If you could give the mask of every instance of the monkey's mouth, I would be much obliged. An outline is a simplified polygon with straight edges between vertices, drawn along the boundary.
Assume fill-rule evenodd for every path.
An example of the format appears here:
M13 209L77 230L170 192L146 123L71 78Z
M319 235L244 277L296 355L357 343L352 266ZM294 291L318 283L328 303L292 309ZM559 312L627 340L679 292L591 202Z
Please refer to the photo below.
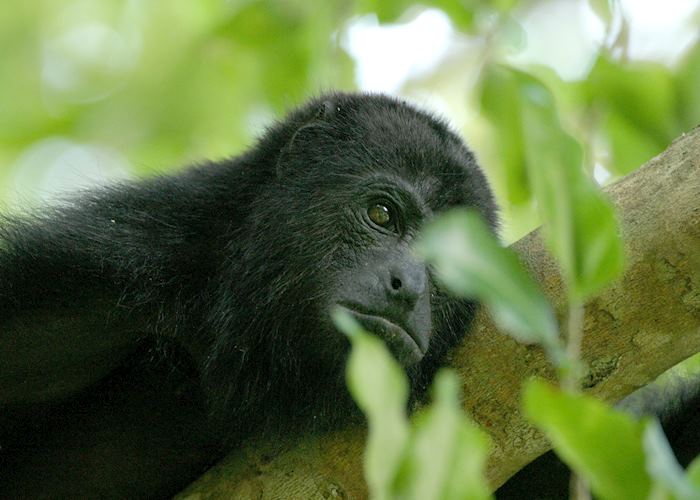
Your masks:
M358 321L363 328L379 337L385 342L392 353L403 366L410 366L416 364L421 361L425 354L425 350L421 348L412 334L405 328L382 316L376 314L360 312L355 308L347 305L340 305L341 308L346 311Z

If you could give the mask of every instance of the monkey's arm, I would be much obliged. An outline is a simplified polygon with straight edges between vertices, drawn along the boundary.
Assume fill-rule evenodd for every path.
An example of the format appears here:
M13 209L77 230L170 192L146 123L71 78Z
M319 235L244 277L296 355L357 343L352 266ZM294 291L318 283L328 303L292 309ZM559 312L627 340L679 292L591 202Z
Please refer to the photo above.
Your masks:
M109 318L115 306L109 300L80 298L68 293L66 299L75 299L73 304L62 303L48 304L43 307L13 314L10 318L3 318L0 322L0 350L4 359L0 365L0 405L19 405L53 401L70 395L94 383L114 369L133 348L138 338L137 327L132 330L122 324L116 324Z
M217 189L206 190L207 179L199 178L196 171L185 175L117 186L83 194L70 203L30 216L0 219L0 351L3 359L0 365L0 404L17 404L50 401L69 395L97 381L118 365L143 335L188 328L182 317L193 319L196 315L193 296L203 294L215 260L212 253L218 248L215 233L223 229L211 219L221 207L214 198Z

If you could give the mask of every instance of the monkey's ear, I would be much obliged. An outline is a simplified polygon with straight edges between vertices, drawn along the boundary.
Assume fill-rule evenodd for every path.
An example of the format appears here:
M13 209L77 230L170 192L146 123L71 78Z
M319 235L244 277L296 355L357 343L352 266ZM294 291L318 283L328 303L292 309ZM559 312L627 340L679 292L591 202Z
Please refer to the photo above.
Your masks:
M296 132L292 139L302 130L306 127L313 126L323 126L328 124L332 120L337 117L341 111L341 107L332 99L326 99L312 108L307 116L309 116L300 128Z
M331 118L342 110L339 105L330 99L327 99L320 105L317 114L317 118L322 120L326 120Z
M323 149L330 136L330 120L340 111L340 107L336 103L328 98L319 104L306 122L301 125L292 135L289 141L282 149L278 158L276 169L278 177L282 177L289 172L289 167L297 160L303 160L313 157L313 153Z

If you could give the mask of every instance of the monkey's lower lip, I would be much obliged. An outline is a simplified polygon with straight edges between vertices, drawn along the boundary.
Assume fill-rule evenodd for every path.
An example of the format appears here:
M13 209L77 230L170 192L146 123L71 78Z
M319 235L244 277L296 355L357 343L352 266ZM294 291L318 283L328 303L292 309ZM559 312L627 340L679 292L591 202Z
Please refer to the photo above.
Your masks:
M381 316L373 314L362 313L351 307L341 305L339 306L350 314L368 331L380 337L387 345L394 355L403 366L410 366L416 364L421 361L425 354L416 341L404 328Z

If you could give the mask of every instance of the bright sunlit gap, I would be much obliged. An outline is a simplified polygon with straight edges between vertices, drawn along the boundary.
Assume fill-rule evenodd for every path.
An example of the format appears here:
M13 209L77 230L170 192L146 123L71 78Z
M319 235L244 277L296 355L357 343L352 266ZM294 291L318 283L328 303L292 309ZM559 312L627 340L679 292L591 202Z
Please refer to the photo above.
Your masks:
M439 10L427 9L408 22L380 26L373 15L358 17L349 25L344 46L357 62L357 84L362 90L396 92L409 80L435 67L448 52L458 37L447 16ZM544 64L553 68L565 79L585 78L597 50L605 35L603 24L591 10L587 0L568 2L552 1L535 3L533 8L516 15L526 34L525 46L521 52L512 56L510 61L522 64ZM662 3L654 0L621 0L621 6L630 26L628 56L633 59L645 59L668 63L674 61L699 37L692 18L700 8L699 0L668 0Z
M433 69L447 52L455 33L448 16L441 11L429 8L407 23L380 26L375 15L361 16L351 23L347 31L347 37L343 42L343 46L356 60L356 80L361 89L370 91L397 92L409 78Z
M429 75L450 56L453 60L456 74L473 76L452 83L451 89L431 90L432 95L421 99L421 104L437 109L457 123L464 124L465 110L451 107L476 79L478 57L467 57L466 52L484 50L477 44L464 42L469 38L455 29L446 14L436 9L408 11L405 22L381 25L373 14L352 19L344 32L342 44L356 62L356 83L361 90L401 93L410 80ZM44 106L51 111L64 102L90 103L111 95L126 82L129 74L138 64L143 42L141 38L142 4L134 0L125 1L119 23L111 27L100 20L99 4L80 0L49 24L39 45ZM604 25L590 8L587 0L535 2L529 10L522 9L513 13L525 32L524 45L520 51L509 56L508 61L515 64L544 64L554 69L562 78L574 80L586 77L599 47L606 37ZM13 179L9 200L18 193L43 198L72 186L89 184L124 175L130 169L127 160L109 148L67 140L63 137L48 136L29 146L11 167ZM697 19L700 14L700 0L620 0L621 9L629 22L628 57L635 59L649 59L672 65L698 37ZM251 112L251 123L257 127L269 121L269 109ZM599 182L605 179L605 170L599 167L594 175ZM413 97L423 92L419 86L412 89Z

